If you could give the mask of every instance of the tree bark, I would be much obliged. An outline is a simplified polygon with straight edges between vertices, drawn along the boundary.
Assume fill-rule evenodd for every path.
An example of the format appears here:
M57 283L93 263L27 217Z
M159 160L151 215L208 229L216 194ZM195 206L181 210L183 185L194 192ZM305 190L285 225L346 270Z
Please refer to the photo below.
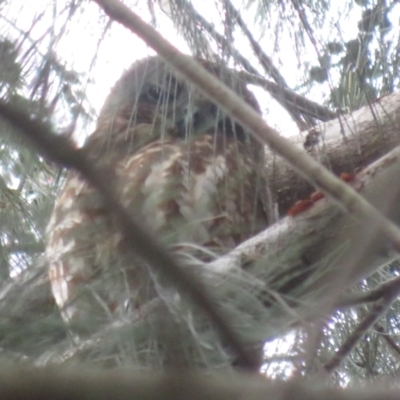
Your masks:
M400 92L384 97L356 111L320 125L313 131L301 137L294 137L293 141L296 145L305 149L314 157L336 174L344 172L356 172L367 166L400 144ZM311 185L299 176L284 160L267 150L267 159L270 188L277 204L281 216L285 215L288 210L297 200L305 198L314 190Z

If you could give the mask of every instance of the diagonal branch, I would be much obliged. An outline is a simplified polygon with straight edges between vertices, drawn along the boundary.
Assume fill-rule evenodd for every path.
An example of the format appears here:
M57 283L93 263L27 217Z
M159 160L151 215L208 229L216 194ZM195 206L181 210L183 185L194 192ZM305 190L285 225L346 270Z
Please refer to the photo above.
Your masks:
M166 275L177 288L192 299L201 309L206 312L221 334L236 352L240 360L240 364L251 369L258 363L248 353L235 333L231 328L226 318L215 306L207 289L189 269L183 269L179 262L154 239L132 216L119 202L114 193L113 185L106 177L110 176L107 170L97 170L89 163L84 149L76 149L66 137L53 134L45 124L31 118L26 113L0 101L0 115L18 128L24 137L43 154L51 160L69 168L73 168L82 174L89 183L98 190L107 209L111 210L117 219L121 229L130 244L132 252L141 256L155 268Z
M372 308L367 316L362 320L354 331L345 341L333 357L326 363L324 367L327 372L331 373L339 366L370 328L372 326L382 317L385 312L397 298L400 292L400 288L398 287L386 292L383 299L375 305Z
M141 38L189 81L195 85L235 120L251 133L263 144L267 144L271 149L291 164L292 168L302 175L317 187L329 195L334 201L348 212L352 217L364 220L373 227L375 233L379 232L387 238L400 253L400 229L386 218L374 207L354 190L341 181L305 152L292 145L288 140L266 124L260 116L231 90L197 64L195 60L181 53L154 29L126 6L117 0L93 0L98 3L111 18L119 22Z
M380 337L382 337L391 349L395 352L398 357L400 356L400 348L397 343L393 339L390 334L389 335L381 325L377 323L375 326L377 331L380 335Z
M275 99L283 105L290 105L296 108L297 111L312 118L316 118L321 121L327 121L337 118L337 113L321 105L293 92L293 91L278 84L268 80L258 75L252 74L245 72L239 72L240 75L246 83L256 85L261 87L268 91Z
M381 300L385 295L389 291L398 290L400 293L400 277L397 277L382 284L377 287L371 290L360 293L351 293L345 297L340 300L337 306L339 308L344 308L351 307L357 305L364 305L367 303L375 302Z
M275 330L272 334L266 333L266 338L284 333L291 324L287 322L288 316L298 322L305 318L314 320L329 310L323 309L320 302L330 296L328 288L334 288L337 276L347 275L346 285L340 285L332 306L336 308L352 306L363 302L380 300L387 287L398 285L397 280L390 281L378 289L356 299L350 294L343 298L341 292L357 281L360 277L365 276L381 266L395 260L396 254L388 251L386 246L367 246L365 256L351 274L346 269L346 264L338 264L332 280L324 262L332 252L336 253L347 243L354 243L349 232L354 228L354 221L346 217L327 199L318 201L310 210L295 218L284 218L255 237L244 243L227 255L204 267L212 272L225 271L228 278L247 265L245 272L259 278L269 292L275 292L285 298L295 298L301 309L296 309L290 316L280 308L278 314L283 318L283 326L273 320L273 310L267 318ZM400 157L400 150L396 149L361 172L352 184L364 196L370 200L375 193L386 193L383 182L388 181L393 187L391 175L398 176L398 170L393 160ZM357 166L376 158L378 154L386 152L392 147L400 143L400 139L394 125L391 131L390 117L387 122L378 115L382 123L381 128L386 131L385 141L380 141L382 147L376 148L361 147L364 158L359 160ZM366 114L362 120L356 113L352 116L368 130L360 133L357 143L368 142L364 136L375 137L374 130L368 128L373 122ZM396 101L400 94L387 97L382 105L389 114L398 115ZM319 287L319 298L309 294L313 287ZM335 138L338 132L327 129L326 136ZM42 298L42 285L37 290L38 298ZM308 273L312 264L316 265L314 274ZM329 140L325 148L325 154L330 154ZM260 264L254 267L250 265L258 259ZM276 180L283 181L283 175L277 175ZM353 139L347 134L347 144ZM333 149L340 145L334 140ZM383 203L378 195L377 204ZM346 159L355 157L347 153ZM293 182L286 186L294 188ZM53 151L57 151L57 146L53 146ZM358 146L352 151L360 151ZM386 102L394 107L387 107ZM32 304L29 300L28 309Z
M224 5L229 14L235 19L238 25L244 34L247 38L249 42L252 47L255 54L258 58L261 64L265 70L274 80L280 87L288 88L287 84L283 77L275 66L270 58L263 50L257 41L255 40L250 31L241 17L239 12L233 5L230 0L223 0Z
M222 49L226 49L236 62L240 64L247 72L259 77L262 78L256 69L251 64L248 59L241 54L237 49L233 47L231 42L227 40L224 36L217 32L214 26L209 22L200 14L196 11L192 4L184 0L174 0L178 6L176 11L181 13L186 12L190 18L196 21L200 26L206 30L209 34ZM300 131L304 131L307 127L301 116L301 110L296 109L298 104L287 102L285 97L281 97L278 91L270 91L271 94L275 100L285 108L297 125ZM273 75L273 79L278 79L278 87L283 89L285 87L288 92L289 90L286 85L281 84L282 80ZM270 72L269 68L266 73Z

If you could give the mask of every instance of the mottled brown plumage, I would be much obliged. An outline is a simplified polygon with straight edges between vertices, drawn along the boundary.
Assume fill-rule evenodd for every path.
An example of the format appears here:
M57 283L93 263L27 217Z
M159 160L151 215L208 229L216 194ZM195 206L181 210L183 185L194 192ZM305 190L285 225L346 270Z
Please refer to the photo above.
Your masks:
M199 246L219 254L226 252L267 225L263 204L265 186L263 170L263 148L242 129L197 90L177 77L159 57L151 57L134 64L115 85L101 111L96 128L85 144L92 163L110 168L120 201L162 241L173 249L206 258ZM93 324L120 317L124 314L128 303L137 308L156 295L155 284L140 259L133 263L131 255L126 252L126 244L110 211L105 209L97 193L76 172L68 172L65 184L58 197L47 231L46 253L53 293L64 319L70 323L87 324L89 330L93 329ZM257 101L243 83L235 79L235 73L217 64L200 62L211 72L219 77L258 111Z

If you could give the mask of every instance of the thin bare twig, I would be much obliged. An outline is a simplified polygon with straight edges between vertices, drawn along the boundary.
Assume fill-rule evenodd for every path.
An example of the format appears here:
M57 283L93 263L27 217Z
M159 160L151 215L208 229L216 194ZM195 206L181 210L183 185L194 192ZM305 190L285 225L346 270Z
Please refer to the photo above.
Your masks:
M340 300L337 304L337 308L345 308L377 301L383 298L388 291L397 290L400 292L400 276L394 279L389 281L382 284L377 288L366 292L361 293L352 293L345 297Z
M297 94L289 89L283 87L258 75L251 74L246 72L240 72L239 74L245 82L262 87L266 90L279 102L283 105L288 104L295 106L296 110L304 115L307 115L322 121L328 121L337 118L337 113L325 107L302 96Z
M23 136L43 154L50 159L68 168L73 168L82 174L89 183L98 190L104 203L117 219L121 230L125 235L131 247L132 252L141 256L155 268L164 273L179 290L190 296L195 303L206 312L226 341L238 355L240 365L253 370L258 363L247 352L236 334L231 328L225 317L215 306L207 289L196 276L187 269L183 269L179 262L154 239L132 216L119 202L114 193L113 184L104 177L110 176L106 169L98 170L91 165L87 158L85 149L75 149L73 145L66 137L53 134L47 126L39 121L31 119L25 112L16 109L10 105L0 101L0 115L18 128Z
M233 58L239 64L248 72L256 76L261 76L257 70L252 66L248 59L241 54L237 49L233 47L231 42L229 41L222 35L217 32L213 25L200 15L190 3L185 0L173 0L183 9L179 12L185 12L203 28L204 28L222 49L225 49ZM285 99L279 96L279 91L273 91L271 94L275 100L285 108L297 125L300 131L307 129L307 126L301 116L301 111L296 109L296 104L286 102ZM286 84L282 85L283 78L279 79L275 74L272 74L273 79L277 79L278 84L280 88L289 90ZM266 71L267 75L271 72L269 68Z
M281 91L291 92L285 80L273 63L271 59L263 50L259 43L254 38L247 26L241 17L238 11L231 2L230 0L224 0L224 5L228 14L232 16L236 21L241 30L248 40L252 48L254 53L267 74L271 76L277 84L276 88L280 88ZM303 114L296 106L298 104L291 102L287 102L286 99L279 100L280 90L276 90L270 92L275 99L282 104L285 104L287 111L291 114L301 131L315 126L315 122L310 118L310 114L306 113Z
M373 325L381 318L384 313L396 299L399 295L400 291L400 287L392 287L392 290L387 290L382 300L372 308L368 315L363 319L354 331L345 341L336 353L324 366L325 370L330 373L334 371L350 353L359 341L366 333L370 328Z
M380 332L380 337L382 337L392 350L399 356L400 356L400 348L397 344L387 332L386 333L384 329L380 324L376 324L376 329L379 334Z
M258 58L261 64L265 70L274 80L279 86L289 88L284 78L279 71L274 65L272 61L269 56L265 53L259 44L254 38L239 13L230 1L231 0L224 0L223 2L225 7L228 12L236 21L238 25L248 40L253 49L254 53Z

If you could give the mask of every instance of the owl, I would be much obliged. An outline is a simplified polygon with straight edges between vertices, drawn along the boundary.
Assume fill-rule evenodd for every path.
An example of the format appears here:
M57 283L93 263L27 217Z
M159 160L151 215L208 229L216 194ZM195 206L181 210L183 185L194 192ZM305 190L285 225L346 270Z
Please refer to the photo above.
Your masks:
M265 210L265 167L263 147L196 88L186 82L157 55L137 62L126 71L111 91L98 117L96 128L84 144L90 162L110 172L107 178L112 182L119 200L148 230L173 252L189 259L207 260L227 252L243 241L267 226L268 220ZM45 253L53 295L64 320L78 331L84 333L91 332L104 323L126 317L128 309L139 310L160 293L160 282L153 271L140 259L135 260L128 249L129 245L121 232L111 210L104 206L98 193L76 171L68 171L63 188L58 195L48 227ZM201 65L229 86L256 110L260 111L256 99L234 72L221 64L199 61Z

